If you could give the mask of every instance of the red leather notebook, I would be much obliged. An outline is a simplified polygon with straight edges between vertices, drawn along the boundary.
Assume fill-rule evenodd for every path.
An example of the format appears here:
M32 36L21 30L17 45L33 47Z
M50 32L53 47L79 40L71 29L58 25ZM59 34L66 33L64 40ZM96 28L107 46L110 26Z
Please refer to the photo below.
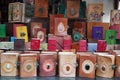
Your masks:
M39 50L40 48L40 39L32 38L31 41L31 50Z
M107 43L106 45L106 40L98 40L97 47L97 51L102 51L102 52L106 51Z
M87 49L87 41L85 40L80 40L79 43L79 51L86 51Z
M65 36L63 41L64 49L65 50L70 50L72 47L72 41L71 36Z
M56 51L57 48L56 43L57 45L56 38L56 37L52 35L53 36L49 36L48 41L48 50L52 51Z

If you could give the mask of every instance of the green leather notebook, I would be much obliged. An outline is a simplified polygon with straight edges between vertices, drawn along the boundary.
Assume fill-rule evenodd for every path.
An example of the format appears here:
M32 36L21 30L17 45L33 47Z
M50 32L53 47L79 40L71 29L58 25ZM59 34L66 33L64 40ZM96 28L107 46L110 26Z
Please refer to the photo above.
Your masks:
M107 42L107 44L116 44L116 31L114 30L106 30L105 34L105 38Z
M5 38L6 36L6 24L0 24L0 38Z

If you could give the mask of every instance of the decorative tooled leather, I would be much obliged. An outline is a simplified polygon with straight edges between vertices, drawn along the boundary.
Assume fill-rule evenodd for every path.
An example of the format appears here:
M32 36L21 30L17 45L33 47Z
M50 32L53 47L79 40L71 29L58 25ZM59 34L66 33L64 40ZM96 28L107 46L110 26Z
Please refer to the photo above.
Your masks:
M14 71L14 67L15 67L13 63L11 62L7 61L3 63L2 64L2 68L4 72L9 73L13 72Z

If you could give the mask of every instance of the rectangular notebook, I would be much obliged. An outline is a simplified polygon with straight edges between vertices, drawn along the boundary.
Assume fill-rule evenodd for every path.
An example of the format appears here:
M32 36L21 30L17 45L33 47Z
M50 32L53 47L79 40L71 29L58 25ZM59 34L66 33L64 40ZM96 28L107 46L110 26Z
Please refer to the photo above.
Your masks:
M116 31L114 30L106 30L105 38L107 42L107 44L116 44Z
M101 3L90 3L92 4L88 4L88 9L86 10L88 10L87 14L87 18L89 22L102 22L102 18L103 8L103 4Z
M16 38L25 39L25 42L28 42L28 37L27 26L18 26L20 27L16 27Z
M6 36L6 24L0 24L0 38L5 38Z

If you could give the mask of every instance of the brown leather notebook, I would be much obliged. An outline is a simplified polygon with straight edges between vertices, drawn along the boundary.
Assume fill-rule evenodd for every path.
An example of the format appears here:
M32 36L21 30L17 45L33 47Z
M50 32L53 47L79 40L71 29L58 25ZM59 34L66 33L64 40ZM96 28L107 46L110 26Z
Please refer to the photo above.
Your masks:
M67 18L79 18L79 14L80 6L80 0L67 0Z
M37 17L48 17L48 0L35 0L35 7L34 16Z
M53 34L54 34L55 22L55 18L63 18L65 16L62 14L50 14L50 33Z
M113 66L115 63L115 56L113 55L102 54L98 54L97 59L98 68L96 70L96 75L101 77L110 78L114 77L114 71Z
M55 25L54 34L57 35L62 36L67 35L68 23L68 19L66 18L55 18Z
M37 76L37 55L35 54L21 54L20 57L20 77L32 77Z

